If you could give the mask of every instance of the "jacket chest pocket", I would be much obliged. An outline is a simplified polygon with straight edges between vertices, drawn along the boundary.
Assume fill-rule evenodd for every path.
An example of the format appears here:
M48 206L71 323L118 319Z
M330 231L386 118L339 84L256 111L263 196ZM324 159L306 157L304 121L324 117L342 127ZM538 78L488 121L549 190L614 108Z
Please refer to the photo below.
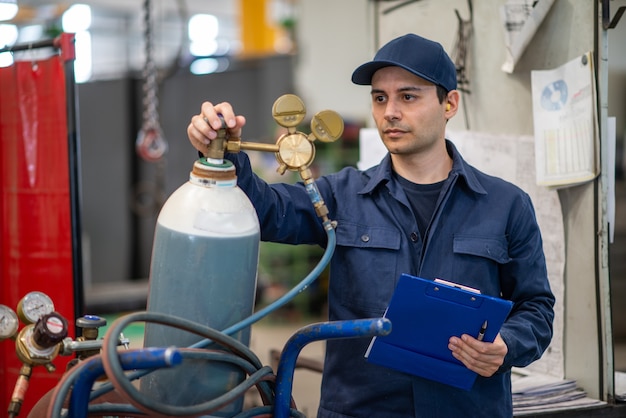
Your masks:
M453 266L453 277L464 278L463 282L471 286L481 289L484 293L499 296L500 292L499 270L501 265L508 263L511 259L508 253L508 243L505 236L496 236L490 237L466 235L455 235L453 242L454 261Z
M330 285L338 291L336 295L344 306L362 317L382 315L393 293L399 275L398 268L398 258L400 254L401 238L400 232L396 228L373 226L368 226L342 221L338 223L337 234L336 260L341 260L333 274Z

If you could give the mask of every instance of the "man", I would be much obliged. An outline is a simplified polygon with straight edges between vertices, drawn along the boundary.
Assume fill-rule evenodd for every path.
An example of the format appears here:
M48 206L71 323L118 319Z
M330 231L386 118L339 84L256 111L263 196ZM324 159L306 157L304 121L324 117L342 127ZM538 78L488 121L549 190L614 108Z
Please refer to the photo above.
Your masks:
M410 33L385 44L371 61L355 69L351 80L358 85L371 85L372 115L388 153L379 165L362 172L350 167L315 180L332 219L337 221L335 254L331 262L329 293L329 320L346 320L382 316L401 274L406 273L428 279L440 278L480 289L482 293L514 301L512 312L493 343L483 342L469 335L451 336L448 345L454 357L479 375L470 392L368 363L364 357L370 338L328 340L318 417L505 417L512 416L510 367L525 366L539 358L551 341L554 297L549 286L540 233L529 196L514 185L476 170L464 161L452 143L445 139L446 122L456 114L459 106L455 66L440 44ZM239 185L253 202L262 225L262 240L326 245L326 234L303 185L267 184L253 174L246 154L227 155L237 166ZM202 152L221 126L221 113L231 134L239 137L246 118L236 115L229 103L213 104L205 102L188 127L189 141Z

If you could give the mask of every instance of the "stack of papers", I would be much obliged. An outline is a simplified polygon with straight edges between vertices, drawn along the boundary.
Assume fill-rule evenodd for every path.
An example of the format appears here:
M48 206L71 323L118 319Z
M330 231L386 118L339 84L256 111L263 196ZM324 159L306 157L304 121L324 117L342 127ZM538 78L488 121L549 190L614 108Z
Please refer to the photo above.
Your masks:
M566 380L552 376L536 373L524 374L518 373L514 370L512 374L513 407L515 416L533 415L539 412L568 410L577 409L594 408L606 406L605 402L588 397L585 391L577 387L576 381L566 379Z

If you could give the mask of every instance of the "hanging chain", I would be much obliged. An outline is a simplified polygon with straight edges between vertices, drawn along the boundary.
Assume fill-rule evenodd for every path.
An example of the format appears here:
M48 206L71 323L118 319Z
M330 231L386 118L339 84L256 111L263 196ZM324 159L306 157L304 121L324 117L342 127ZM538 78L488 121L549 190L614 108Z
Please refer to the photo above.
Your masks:
M163 137L158 118L158 73L153 54L153 38L151 14L151 0L144 0L144 27L145 61L143 75L144 82L143 89L143 124L136 141L136 148L139 155L146 160L151 161L157 161L161 159L167 150L167 143Z
M154 128L159 126L157 110L158 106L158 99L157 92L158 88L157 79L157 71L153 55L153 37L151 17L151 0L144 0L144 32L145 60L143 72L144 83L143 88L143 103L144 109L143 116L144 128Z
M157 215L165 200L165 159L162 158L168 147L161 130L158 113L158 71L153 56L153 37L151 15L151 0L145 0L143 5L144 11L144 26L145 60L143 72L143 123L136 140L136 150L139 156L149 162L155 163L155 177L153 181L141 181L135 185L132 205L135 213L143 217Z

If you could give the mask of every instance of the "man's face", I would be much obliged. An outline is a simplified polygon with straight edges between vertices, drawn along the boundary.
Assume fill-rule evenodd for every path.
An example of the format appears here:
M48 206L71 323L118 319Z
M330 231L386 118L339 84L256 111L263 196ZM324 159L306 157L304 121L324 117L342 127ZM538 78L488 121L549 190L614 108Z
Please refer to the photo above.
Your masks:
M382 139L389 152L393 154L408 155L428 152L439 141L443 141L445 136L446 116L446 101L440 103L438 99L435 85L400 68L400 67L383 67L372 76L372 114Z

